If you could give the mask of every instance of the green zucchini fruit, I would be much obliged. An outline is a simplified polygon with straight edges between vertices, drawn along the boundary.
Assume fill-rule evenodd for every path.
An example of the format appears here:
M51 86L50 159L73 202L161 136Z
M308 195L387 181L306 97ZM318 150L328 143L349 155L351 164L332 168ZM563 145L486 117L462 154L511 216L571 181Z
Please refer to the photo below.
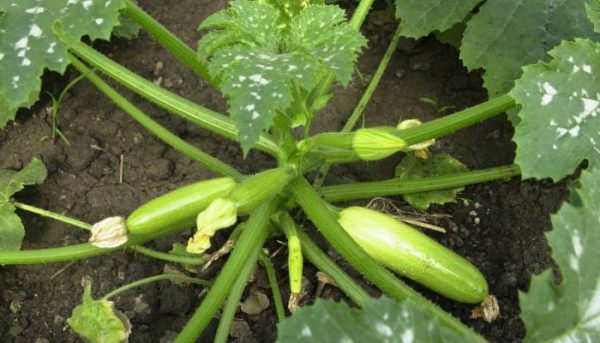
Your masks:
M484 277L478 269L467 260L416 229L388 215L372 210L360 207L350 207L340 212L338 221L341 225L357 243L376 260L391 269L417 282L442 295L460 302L469 303L480 303L488 294L488 285Z
M209 205L214 200L218 198L226 198L237 185L234 179L225 177L202 181L179 188L156 198L140 206L129 215L126 221L127 231L133 235L141 233L146 233L150 231L157 232L168 229L170 231L181 229L181 230L195 226L197 215Z

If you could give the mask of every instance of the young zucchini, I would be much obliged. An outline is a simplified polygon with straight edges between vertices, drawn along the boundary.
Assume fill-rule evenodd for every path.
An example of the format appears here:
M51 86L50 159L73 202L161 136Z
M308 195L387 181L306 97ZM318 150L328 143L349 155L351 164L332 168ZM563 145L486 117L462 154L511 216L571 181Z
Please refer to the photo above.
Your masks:
M197 215L208 206L211 202L217 198L227 197L236 186L238 184L231 178L217 178L209 180L202 181L173 190L146 203L139 207L130 214L126 221L126 226L130 234L134 235L140 233L144 233L150 230L157 231L161 231L166 228L172 229L174 227L182 229L193 227L195 225Z
M460 302L469 303L480 303L488 294L488 286L484 277L476 267L464 258L445 247L421 232L389 216L370 209L358 207L350 207L340 212L339 221L342 226L359 245L376 260L391 269L445 296Z

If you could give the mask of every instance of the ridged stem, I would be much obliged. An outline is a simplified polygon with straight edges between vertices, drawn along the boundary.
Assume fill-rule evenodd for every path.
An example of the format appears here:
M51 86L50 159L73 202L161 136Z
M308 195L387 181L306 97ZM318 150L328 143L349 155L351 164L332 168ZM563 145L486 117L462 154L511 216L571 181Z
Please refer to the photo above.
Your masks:
M197 57L197 53L142 9L130 0L125 0L126 7L120 11L134 21L146 32L152 37L161 45L169 51L185 65L205 80L209 85L214 85L206 67Z
M240 273L247 264L255 264L262 247L270 232L270 218L277 208L278 204L278 199L273 199L253 211L247 223L238 240L236 245L229 258L221 270L213 285L201 304L174 341L176 343L190 343L194 342L209 323L229 294L235 281L238 277Z
M71 54L71 63L94 85L124 111L146 129L164 142L191 159L201 164L210 170L218 174L231 177L239 181L244 176L230 165L206 153L177 136L149 117L94 73L75 57Z

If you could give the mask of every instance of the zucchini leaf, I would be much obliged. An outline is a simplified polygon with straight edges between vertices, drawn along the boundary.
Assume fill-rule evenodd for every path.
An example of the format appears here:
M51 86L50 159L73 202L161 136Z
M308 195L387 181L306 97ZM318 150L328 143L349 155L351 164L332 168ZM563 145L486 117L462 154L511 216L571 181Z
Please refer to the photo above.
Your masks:
M426 159L417 158L414 153L408 153L396 167L395 173L396 177L402 180L415 179L434 176L438 176L467 171L466 166L459 161L448 154L444 153L437 153L433 154ZM425 210L432 204L442 204L455 201L457 194L465 188L460 188L450 189L415 193L402 195L403 199L412 206L421 210Z
M395 3L397 17L402 19L401 23L402 35L407 37L418 38L425 36L435 31L442 32L448 30L457 24L463 21L472 10L481 0L396 0Z
M398 343L421 342L472 342L476 340L472 337L466 337L440 325L437 320L426 313L418 306L408 300L399 303L386 297L376 298L369 298L362 309L352 308L345 304L319 299L313 305L301 308L288 318L278 324L278 335L277 342L285 343L308 342L340 342L344 343L359 342L375 342Z
M67 322L74 331L88 342L93 343L113 343L126 342L131 332L131 326L126 316L116 309L112 301L102 300L94 300L91 295L91 285L89 282L84 289L82 304L78 305L73 311L71 317L67 319Z
M41 184L47 176L46 168L39 159L34 159L20 171L4 170L0 170L0 251L15 251L20 249L25 232L23 225L19 217L15 213L15 208L10 201L13 194L23 189L25 185Z
M7 122L13 119L18 108L31 106L38 98L41 85L41 75L46 68L60 73L64 72L69 63L67 48L52 32L52 24L60 20L63 25L73 36L80 38L87 35L92 39L100 38L108 39L114 27L119 25L119 10L125 6L123 0L55 0L51 1L29 0L0 0L0 13L4 12L0 17L0 96L0 128L4 127Z
M565 203L558 212L551 218L553 230L546 234L549 244L552 249L552 257L559 267L562 277L560 284L555 284L552 270L547 270L532 279L528 293L520 293L521 316L525 324L526 330L525 342L600 342L600 271L598 264L600 257L600 169L582 172L579 187L570 190L577 194L579 204Z
M480 68L485 69L484 84L490 97L506 93L511 89L515 80L521 76L521 66L546 59L545 52L558 44L563 40L598 37L586 15L586 6L590 12L598 6L595 0L579 1L567 0L522 0L486 1L470 19L466 17L480 1L403 0L396 0L397 15L402 19L403 35L418 38L437 30L444 31L467 18L467 25L460 47L460 56L465 66L472 70Z
M600 0L589 0L586 4L586 9L589 20L593 23L595 32L600 33Z
M600 69L600 44L584 39L577 39L573 41L565 41L548 53L553 59L548 63L541 62L525 67L522 78L518 80L511 94L521 106L519 114L520 120L515 129L514 140L517 145L516 162L521 168L524 177L546 178L551 177L554 181L572 173L583 160L587 159L590 165L597 167L600 160L600 80L598 76Z
M298 7L285 6L286 1L262 3L245 0L233 0L228 8L210 16L201 24L201 28L211 30L199 41L198 54L200 58L208 61L211 76L219 80L219 87L229 100L229 112L239 131L238 138L245 154L253 146L261 132L266 131L272 126L275 115L285 115L294 123L305 123L310 115L303 98L315 87L323 74L329 72L334 73L340 82L345 85L349 82L358 51L366 44L366 40L347 24L344 11L336 6L312 4L312 0ZM287 25L279 25L282 12L287 8L294 14Z

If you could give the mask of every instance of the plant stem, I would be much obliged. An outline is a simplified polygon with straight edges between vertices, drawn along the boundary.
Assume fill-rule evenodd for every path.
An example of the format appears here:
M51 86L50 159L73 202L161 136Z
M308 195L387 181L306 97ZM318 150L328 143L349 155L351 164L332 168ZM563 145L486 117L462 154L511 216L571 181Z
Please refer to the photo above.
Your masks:
M128 284L122 286L110 292L103 297L102 300L108 300L124 292L143 285L158 281L165 280L169 280L178 282L191 283L197 284L205 286L210 286L211 282L202 279L190 277L186 275L178 274L160 274L157 275L138 280Z
M125 0L126 7L120 11L133 20L139 25L152 37L161 45L168 50L185 65L201 77L209 84L214 86L213 82L208 72L207 68L197 57L196 52L152 17L130 0Z
M471 337L475 337L477 341L486 342L483 338L474 333L471 329L434 304L417 292L402 282L365 252L346 232L337 221L337 215L330 209L327 204L304 178L299 177L290 183L290 188L296 199L308 217L320 231L327 240L336 250L345 259L368 280L381 289L383 293L398 300L411 299L440 321L455 330Z
M129 250L157 259L169 262L177 263L187 265L200 265L206 263L206 258L202 257L182 256L176 255L171 253L167 253L158 251L139 245L131 246Z
M94 73L75 57L71 55L71 63L83 74L101 91L142 126L176 150L187 156L191 159L203 165L210 170L222 175L231 177L239 181L244 176L230 165L208 154L188 143L171 132L146 115L139 109Z
M176 338L174 343L194 343L199 335L209 323L230 292L235 281L246 264L250 264L254 265L263 245L271 230L269 221L271 216L275 211L278 205L278 200L274 199L262 205L252 212L248 221L238 240L236 245L229 258L221 270L216 280L201 304Z
M84 222L58 213L43 209L30 205L18 202L13 200L11 203L17 208L46 217L50 218L81 228L85 230L91 230L92 225Z
M72 52L96 68L132 91L144 97L159 106L197 125L222 136L232 139L237 138L238 130L230 118L195 103L171 92L145 79L98 52L89 46L71 36L63 30L54 28L60 39L67 44ZM261 134L256 144L256 148L277 157L278 146L267 134Z
M349 132L355 127L356 123L363 113L378 85L390 61L396 50L397 45L401 36L401 26L399 23L388 47L382 58L374 75L362 97L340 132ZM320 169L313 184L318 188L322 186L325 180L331 165L329 164L324 164Z
M263 253L261 253L258 258L265 270L272 292L272 296L274 304L275 304L276 314L279 322L283 321L286 318L284 306L281 293L276 275L275 269L269 257Z
M496 115L502 113L516 105L515 99L508 95L503 95L466 109L441 118L426 122L421 125L398 131L397 136L405 141L408 146L450 134L460 129L467 127Z
M468 185L509 178L515 176L520 175L520 168L516 165L498 167L439 176L422 178L413 180L403 180L396 178L383 181L357 183L329 186L324 187L319 190L319 194L328 202L336 202L387 196L456 188Z
M355 282L353 278L349 275L341 268L311 240L309 236L301 230L298 230L298 235L301 241L304 254L310 262L323 272L333 279L335 283L356 305L360 307L364 306L365 302L369 298L369 294Z
M255 263L249 263L245 264L233 286L223 309L215 337L213 343L227 343L231 326L240 303L241 298L248 282L255 268Z

